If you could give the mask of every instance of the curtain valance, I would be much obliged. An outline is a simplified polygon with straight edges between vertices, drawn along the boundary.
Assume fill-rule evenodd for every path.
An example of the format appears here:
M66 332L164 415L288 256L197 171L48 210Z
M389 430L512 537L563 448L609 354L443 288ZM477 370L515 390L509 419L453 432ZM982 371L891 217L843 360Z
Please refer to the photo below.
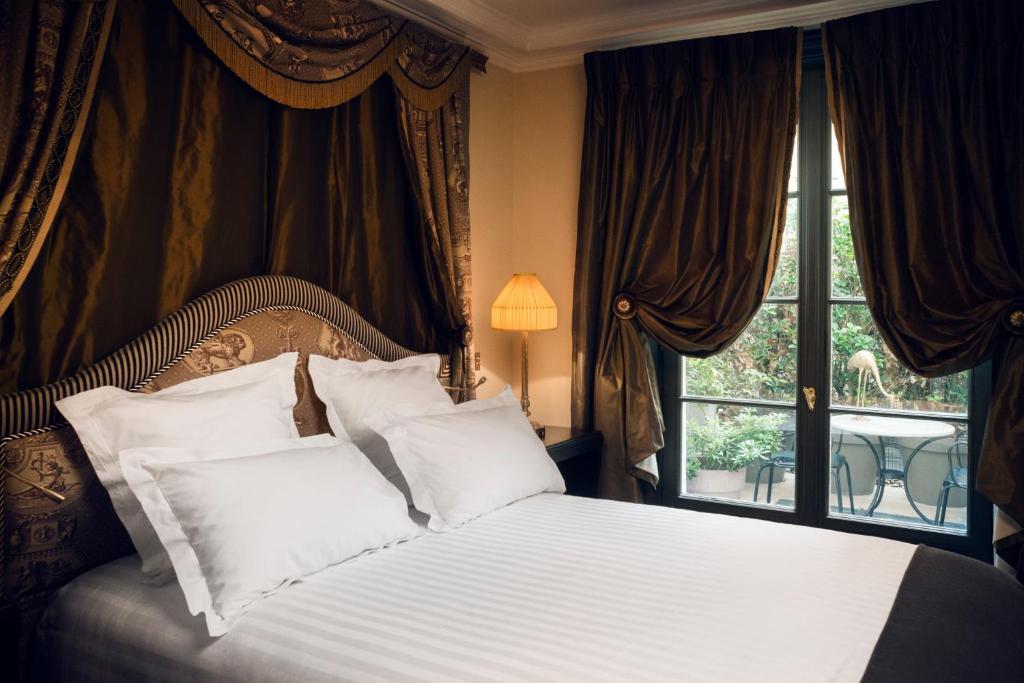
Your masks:
M418 108L432 110L448 103L453 94L465 86L471 63L470 50L362 0L341 3L321 1L275 0L173 0L176 7L214 54L240 78L263 95L288 106L307 109L333 107L360 94L386 72L402 95Z

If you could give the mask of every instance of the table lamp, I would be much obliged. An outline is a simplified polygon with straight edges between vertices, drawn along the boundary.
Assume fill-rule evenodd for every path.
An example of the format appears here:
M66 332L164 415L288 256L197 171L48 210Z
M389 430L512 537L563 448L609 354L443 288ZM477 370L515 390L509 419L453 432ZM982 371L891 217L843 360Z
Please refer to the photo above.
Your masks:
M522 348L522 375L521 406L525 415L530 418L528 387L528 331L550 330L557 328L557 308L555 302L534 273L516 273L505 285L493 303L491 310L491 327L497 330L517 331L521 332ZM543 427L531 420L534 429L543 437Z

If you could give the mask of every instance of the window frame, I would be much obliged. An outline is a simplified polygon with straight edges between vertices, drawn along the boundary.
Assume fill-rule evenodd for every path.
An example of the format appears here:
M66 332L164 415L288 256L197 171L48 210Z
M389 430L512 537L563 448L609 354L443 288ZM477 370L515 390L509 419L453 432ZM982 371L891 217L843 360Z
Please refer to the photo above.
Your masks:
M798 150L799 261L798 294L795 301L790 297L770 297L765 303L797 303L797 344L796 441L798 456L795 508L787 509L740 501L729 501L681 496L682 406L687 402L700 402L794 409L790 403L769 400L682 396L681 356L652 342L651 347L658 369L665 425L665 446L657 455L661 480L654 502L666 506L816 527L929 545L991 562L992 505L974 489L975 481L992 388L992 366L988 362L969 372L968 418L914 412L909 418L943 417L967 424L969 443L967 533L902 525L875 519L868 521L829 514L828 462L824 455L829 438L829 421L833 412L892 415L890 410L831 405L831 318L833 303L863 303L863 297L832 296L831 249L831 197L847 192L830 188L831 123L828 111L824 67L818 30L805 31ZM818 406L811 412L800 395L800 387L818 387Z

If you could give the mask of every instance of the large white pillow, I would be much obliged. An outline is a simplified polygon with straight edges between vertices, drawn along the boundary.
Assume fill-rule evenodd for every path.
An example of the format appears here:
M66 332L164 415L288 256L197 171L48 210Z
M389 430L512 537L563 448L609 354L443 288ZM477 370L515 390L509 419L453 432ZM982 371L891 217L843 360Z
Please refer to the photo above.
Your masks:
M398 487L411 503L408 486L385 441L364 423L366 418L384 411L397 409L418 414L428 414L452 411L455 405L437 379L441 358L435 354L413 356L393 362L376 360L356 361L310 355L308 366L315 392L324 403L329 424L336 435L346 436L361 449L386 478Z
M146 583L161 584L169 582L175 578L172 562L161 540L161 536L155 529L158 524L170 524L179 529L176 519L169 514L155 520L147 514L141 500L145 498L162 497L155 483L150 477L137 481L131 491L147 527L146 540L142 547L137 549L144 566L151 569L144 579ZM341 442L332 434L319 434L310 437L267 440L223 445L213 450L205 448L181 449L169 449L181 453L183 458L188 456L197 461L212 458L245 457L260 454L336 445ZM127 449L119 453L119 463L127 485L131 488L123 459L124 453L135 453L141 449Z
M293 414L296 398L294 374L298 354L293 352L225 372L180 383L152 394L136 393L105 385L55 402L56 406L76 431L87 455L143 561L143 572L149 581L159 583L171 579L172 568L143 512L124 479L118 459L119 451L141 446L201 447L269 440L293 439L299 437Z
M414 507L430 517L428 528L440 532L459 526L479 516L513 502L544 491L565 492L565 483L559 471L518 405L503 405L482 409L470 402L459 406L456 411L432 415L404 416L393 413L382 413L367 419L367 423L386 439L398 465L410 485ZM500 402L504 396L499 395L491 402Z
M299 449L241 457L222 457L217 453L208 453L199 460L194 449L148 448L130 449L121 454L126 477L170 557L192 615L204 613L210 636L224 635L252 604L298 579L355 556L417 536L421 530L410 520L405 500L352 443L339 443L331 446Z

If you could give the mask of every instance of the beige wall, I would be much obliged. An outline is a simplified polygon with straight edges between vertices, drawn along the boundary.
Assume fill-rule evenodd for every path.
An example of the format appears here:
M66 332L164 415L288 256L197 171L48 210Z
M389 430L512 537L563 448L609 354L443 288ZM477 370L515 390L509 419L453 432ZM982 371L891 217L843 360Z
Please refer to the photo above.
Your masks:
M470 161L470 207L473 235L473 310L477 351L481 353L482 373L489 379L479 395L491 396L507 383L520 390L519 340L517 334L490 330L490 304L513 272L536 272L558 305L559 325L555 331L533 333L530 337L530 393L534 418L544 424L568 426L570 417L571 325L577 201L585 99L585 82L582 65L515 75L492 66L486 74L473 74L471 84Z

